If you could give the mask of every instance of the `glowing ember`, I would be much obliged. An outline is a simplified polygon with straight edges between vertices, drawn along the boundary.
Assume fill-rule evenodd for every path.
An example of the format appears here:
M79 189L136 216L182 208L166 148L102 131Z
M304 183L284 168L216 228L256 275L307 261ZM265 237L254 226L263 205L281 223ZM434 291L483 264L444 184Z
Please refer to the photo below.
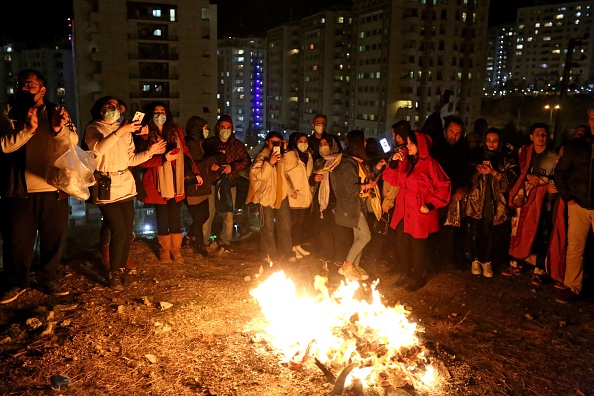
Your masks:
M378 281L373 284L371 303L353 298L360 287L358 282L342 283L330 297L326 284L327 278L316 276L314 286L318 292L318 296L298 296L294 282L287 278L283 270L275 273L250 293L257 300L268 322L267 332L274 347L280 350L284 356L284 362L295 368L301 368L310 357L317 359L333 373L339 373L348 365L355 363L359 366L347 376L347 386L357 379L366 387L387 386L400 387L412 384L417 390L426 389L435 379L435 370L428 362L416 336L417 324L409 322L402 306L386 307L380 302L380 295L376 288Z

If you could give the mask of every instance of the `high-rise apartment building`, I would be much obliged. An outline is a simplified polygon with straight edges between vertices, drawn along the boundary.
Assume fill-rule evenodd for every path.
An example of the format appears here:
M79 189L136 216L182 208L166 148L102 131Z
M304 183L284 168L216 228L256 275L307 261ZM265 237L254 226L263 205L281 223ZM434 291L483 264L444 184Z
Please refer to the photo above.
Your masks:
M461 0L451 1L423 0L414 2L403 0L354 0L353 13L354 44L351 89L350 129L362 129L373 136L388 131L393 123L403 119L411 122L413 128L420 128L428 116L440 107L440 97L447 90L452 92L448 112L459 114L468 125L479 117L485 67L485 49L489 0Z
M67 108L72 119L77 120L74 72L74 64L71 50L59 49L27 49L23 50L12 44L6 44L0 50L0 82L3 88L0 93L0 102L8 102L17 90L16 81L21 70L28 69L33 69L42 73L46 79L46 92L45 99L57 104L63 105Z
M501 95L506 93L506 83L512 76L512 64L516 39L514 26L510 25L489 28L486 55L486 72L484 90L484 95Z
M538 91L551 92L559 89L564 72L568 72L566 86L575 90L583 89L588 84L594 82L594 36L594 4L590 1L581 1L568 3L522 8L518 10L516 26L517 36L514 50L513 75L513 81L516 88L528 91ZM568 50L570 54L568 63Z
M226 114L232 117L235 131L239 138L242 139L247 136L256 136L266 129L265 92L264 82L265 78L265 54L264 39L258 38L231 38L218 40L217 60L218 74L218 115Z
M420 128L431 113L440 108L440 98L447 90L452 92L448 112L459 114L468 125L480 116L480 106L485 76L485 67L488 0L422 0L418 1L396 0L353 0L353 10L335 10L325 11L299 21L300 47L295 46L295 27L286 26L268 31L267 46L270 53L268 76L270 83L268 95L271 107L269 120L284 126L294 122L291 112L285 109L298 109L300 114L299 127L301 131L311 131L311 119L318 111L329 116L329 131L338 134L353 129L361 129L369 136L379 135L389 131L392 124L400 120L409 120L414 128ZM301 62L300 74L290 73L295 62ZM281 65L281 53L292 60Z
M266 87L267 129L290 133L299 130L300 110L300 93L302 89L301 85L302 78L301 59L302 55L300 37L300 22L295 22L269 30L266 37Z
M201 115L213 124L216 116L216 70L217 7L206 0L154 0L132 1L110 0L78 0L74 3L74 44L79 107L83 124L90 119L89 110L98 98L105 95L117 96L129 104L129 116L152 101L160 101L168 105L177 123L183 127L191 115Z
M347 9L336 8L327 10L305 18L300 21L301 42L302 46L301 64L302 72L300 76L301 85L300 106L300 131L307 132L312 130L313 116L318 113L325 114L327 118L327 131L338 136L344 136L348 130L349 86L351 77L352 39L351 11Z

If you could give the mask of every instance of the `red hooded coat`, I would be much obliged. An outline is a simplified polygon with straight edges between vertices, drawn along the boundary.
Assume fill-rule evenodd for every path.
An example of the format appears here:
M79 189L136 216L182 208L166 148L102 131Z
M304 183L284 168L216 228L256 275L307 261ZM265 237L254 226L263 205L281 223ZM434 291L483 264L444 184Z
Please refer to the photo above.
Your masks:
M449 179L437 161L428 154L431 141L430 137L420 132L414 131L418 144L418 161L409 175L411 165L407 157L396 169L387 168L383 173L383 181L399 188L391 226L394 230L404 218L404 232L418 239L427 238L429 234L439 231L439 225L437 209L448 205L450 198L451 184ZM422 213L419 208L426 204L430 204L435 208L426 213Z

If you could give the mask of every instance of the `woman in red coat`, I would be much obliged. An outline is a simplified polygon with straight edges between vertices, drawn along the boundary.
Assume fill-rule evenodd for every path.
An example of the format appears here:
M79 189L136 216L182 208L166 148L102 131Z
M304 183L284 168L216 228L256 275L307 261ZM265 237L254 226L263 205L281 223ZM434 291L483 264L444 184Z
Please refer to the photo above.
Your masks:
M142 201L147 204L154 204L157 220L157 230L160 249L159 259L163 262L171 262L171 255L174 261L183 262L181 251L182 238L180 209L182 202L185 198L184 181L184 156L189 158L188 164L193 164L190 152L186 145L181 128L174 123L170 112L163 103L155 102L148 105L146 115L149 119L148 123L149 131L147 137L149 145L162 140L166 141L166 154L154 156L149 160L140 165L147 169L143 177L143 185L147 195ZM193 173L197 176L198 184L203 184L196 166L192 165Z
M383 181L399 188L392 220L391 227L396 230L396 243L402 266L402 275L395 285L400 287L405 286L407 291L416 291L425 285L425 273L427 268L431 246L428 238L430 233L438 232L439 226L437 209L444 207L449 203L451 186L449 179L437 161L430 157L429 150L431 143L430 137L420 132L416 131L408 135L407 142L408 155L404 158L402 153L398 152L393 156L389 167L383 172Z

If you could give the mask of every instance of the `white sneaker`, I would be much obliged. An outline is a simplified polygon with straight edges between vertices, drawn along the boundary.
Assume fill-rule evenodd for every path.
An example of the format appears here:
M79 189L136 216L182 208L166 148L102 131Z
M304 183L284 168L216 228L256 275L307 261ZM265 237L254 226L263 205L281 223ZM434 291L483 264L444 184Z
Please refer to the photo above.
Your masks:
M493 276L493 272L491 262L487 262L485 263L481 263L483 272L483 276L488 278L492 278Z
M299 245L298 245L294 247L302 256L306 256L310 255L310 252L305 250Z
M294 246L292 249L292 250L295 254L295 256L298 260L299 259L303 258L303 256L300 252L298 248L298 246Z
M476 259L472 262L472 266L471 270L472 274L477 275L481 275L482 273L481 262Z

